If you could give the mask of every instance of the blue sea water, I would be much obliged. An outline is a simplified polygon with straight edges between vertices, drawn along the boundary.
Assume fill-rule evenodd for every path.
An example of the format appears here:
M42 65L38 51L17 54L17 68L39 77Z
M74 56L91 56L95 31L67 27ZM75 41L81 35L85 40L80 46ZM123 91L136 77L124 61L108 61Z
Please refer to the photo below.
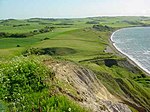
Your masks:
M149 73L150 73L150 27L135 27L131 28L126 28L118 30L112 34L111 39L113 42L113 44L116 48L117 49L125 55L127 56L139 66L144 70Z

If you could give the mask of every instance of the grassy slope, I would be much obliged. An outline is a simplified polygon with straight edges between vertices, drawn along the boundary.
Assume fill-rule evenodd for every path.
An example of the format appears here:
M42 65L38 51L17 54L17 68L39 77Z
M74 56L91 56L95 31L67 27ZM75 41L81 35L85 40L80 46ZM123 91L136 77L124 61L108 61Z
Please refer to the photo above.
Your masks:
M89 111L80 106L70 99L65 95L60 93L57 89L57 83L51 78L54 78L54 75L49 68L41 63L41 59L45 58L43 57L39 58L34 56L35 57L30 56L32 57L17 57L12 60L10 60L4 61L0 63L0 80L0 111L3 112L5 109L5 112L12 112L10 111L17 112L15 111L24 112L36 111L49 112L66 112L70 110L70 111L75 112L87 112Z
M108 39L111 33L112 32L100 32L86 27L92 27L92 24L86 24L86 22L91 21L98 21L100 24L107 25L117 28L133 26L139 26L139 24L130 24L123 21L127 20L131 22L137 21L140 22L150 24L150 18L136 17L116 17L112 18L104 17L102 18L96 18L76 19L50 20L34 19L30 19L30 23L26 20L11 20L7 22L0 23L0 31L3 32L20 33L29 32L34 30L38 28L42 28L46 26L53 26L57 28L52 32L44 33L45 34L40 34L30 37L23 39L10 38L6 39L1 39L0 44L0 54L1 54L0 58L9 58L14 56L19 55L26 49L33 47L43 48L52 47L67 47L76 50L76 54L70 54L63 56L55 56L61 58L68 59L77 62L84 60L91 59L99 57L98 59L102 59L102 57L107 58L113 55L104 53L104 50L108 44ZM141 77L141 73L137 73L137 74L129 72L129 70L125 68L119 66L107 67L104 63L100 64L93 62L82 62L81 64L88 67L97 73L98 78L100 79L110 92L124 99L124 98L128 97L128 100L132 100L143 106L145 108L149 108L150 90L149 77ZM12 25L17 25L19 24L31 24L28 26L20 26L17 28L12 27ZM61 23L69 23L73 25L58 25ZM46 37L50 38L47 40L41 40ZM17 48L16 45L22 46ZM9 26L4 26L5 23Z
M65 56L62 57L75 61L77 61L91 57L97 56L101 53L98 51L102 51L104 50L104 46L101 46L101 44L105 45L105 42L99 42L99 37L97 36L101 34L98 31L97 33L89 30L88 32L82 30L84 29L78 29L76 30L71 31L67 32L64 32L63 34L53 37L55 38L50 38L50 40L44 41L35 45L32 46L35 47L67 47L72 48L76 50L76 54L72 54Z

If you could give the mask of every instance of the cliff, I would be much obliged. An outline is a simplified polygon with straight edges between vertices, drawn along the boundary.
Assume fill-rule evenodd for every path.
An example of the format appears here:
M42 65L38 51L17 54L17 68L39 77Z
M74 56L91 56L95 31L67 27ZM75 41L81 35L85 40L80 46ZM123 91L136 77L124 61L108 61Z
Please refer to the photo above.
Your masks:
M95 73L90 70L70 62L58 62L48 61L44 61L44 62L48 67L52 68L55 74L55 81L59 86L59 91L74 100L82 106L83 106L94 112L131 112L131 111L125 103L118 98L112 95L106 88L97 78L95 74Z

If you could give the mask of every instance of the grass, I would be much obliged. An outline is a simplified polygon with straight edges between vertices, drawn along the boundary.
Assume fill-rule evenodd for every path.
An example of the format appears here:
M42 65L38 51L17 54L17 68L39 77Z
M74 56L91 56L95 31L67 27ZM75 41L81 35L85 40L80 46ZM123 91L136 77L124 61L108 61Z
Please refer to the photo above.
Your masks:
M118 61L120 58L108 53L103 52L109 44L108 40L112 32L113 31L97 31L91 27L95 24L87 24L87 22L94 21L98 22L99 24L106 25L112 27L116 29L124 27L138 26L142 23L149 25L150 19L146 17L94 17L92 18L68 19L42 19L34 18L26 20L4 20L0 22L0 32L17 33L26 33L34 30L43 28L47 26L52 26L56 28L51 32L39 34L25 38L4 38L0 37L0 59L5 61L12 57L19 56L28 49L34 48L35 49L51 49L57 48L56 52L57 51L56 55L51 55L51 52L48 57L53 56L53 58L61 60L69 60L78 63L79 61L81 65L86 67L92 70L96 73L98 78L113 95L118 95L121 99L128 100L126 99L133 101L149 111L150 107L149 101L150 97L150 77L145 75L141 72L134 73L125 66L115 66L109 67L105 65L104 60L107 59L114 59ZM42 92L33 92L31 95L27 94L22 95L26 97L26 101L22 100L22 104L26 105L28 107L24 111L29 109L29 110L33 109L38 110L41 104L42 105L42 109L46 109L43 111L57 112L61 112L62 110L67 111L70 107L72 111L75 111L83 112L87 110L85 110L75 103L70 103L73 101L64 96L60 94L52 97L48 97L47 88L43 88ZM15 68L13 72L8 69L2 72L8 77L9 72L13 73L17 71ZM129 105L132 110L136 112L139 108ZM9 65L9 63L4 65L13 68L13 64L18 62L14 62ZM60 51L64 51L67 53L64 55L60 55ZM24 109L21 107L15 107L14 105L13 109ZM71 53L67 51L69 49L70 49L76 52ZM22 26L13 27L13 25L24 25ZM39 98L43 97L39 105ZM30 24L26 26L23 24ZM42 96L43 93L46 97ZM17 47L18 44L21 47ZM34 108L32 105L34 102ZM11 103L9 107L12 107ZM25 62L23 60L22 64ZM35 56L36 58L39 56ZM43 39L48 38L45 40ZM68 49L61 49L66 48ZM29 102L29 104L26 103Z
M104 32L104 33L97 32L87 28L93 26L93 24L85 24L89 21L97 21L100 23L98 24L107 25L113 27L122 27L137 26L127 23L123 22L126 20L133 22L131 21L141 21L147 23L148 21L149 23L148 18L138 17L110 17L112 18L104 17L94 17L96 18L91 18L71 19L42 19L34 18L26 20L16 20L12 19L8 20L3 20L0 24L0 30L1 32L14 33L27 33L34 30L43 28L46 26L52 26L56 28L53 32L43 33L45 34L40 34L26 38L16 39L7 38L0 39L0 52L6 51L3 49L9 50L10 48L14 48L18 45L19 45L23 48L21 49L26 49L31 46L34 47L68 47L68 46L77 50L80 52L83 52L83 56L87 55L85 52L89 52L93 51L94 52L90 54L88 55L98 54L99 54L98 50L102 51L103 50L105 46L102 44L108 43L106 37L108 37L109 33ZM79 62L79 60L82 59L82 54L77 53L77 56L70 57L75 59L72 59L75 61L77 58ZM52 39L53 37L53 40L41 41L42 40L46 37ZM59 24L62 23L73 24L71 25L56 25ZM15 25L24 25L22 26L12 27ZM84 49L84 51L83 48L87 48L88 50ZM101 38L98 37L100 34ZM14 53L12 52L10 54L11 55ZM7 57L9 57L8 53ZM71 59L69 57L69 56L67 58ZM43 23L45 24L40 24ZM94 50L96 51L95 53Z
M49 37L47 38L52 38L58 35L60 35L64 33L65 32L72 30L74 30L74 28L59 28L55 30L53 31L55 32L51 32L37 35L32 37L24 38L0 38L0 54L1 54L0 58L11 58L15 56L17 56L21 54L27 49L35 45L35 44L39 44L45 41L44 38ZM17 47L18 44L21 47Z
M143 78L142 74L138 74L128 71L128 69L118 66L106 67L108 66L103 65L99 65L95 63L88 62L86 62L81 63L90 69L92 69L97 75L97 76L99 79L111 93L120 97L124 99L125 101L127 97L129 101L130 100L132 100L139 104L146 109L149 110L150 89L148 79L149 81L150 77L148 76L144 76ZM148 81L145 81L146 80Z
M33 37L27 38L21 38L17 39L11 38L5 38L0 40L2 40L0 46L0 51L5 51L4 49L5 47L6 51L10 48L16 48L17 45L20 45L21 49L26 48L26 49L32 47L42 48L59 47L68 47L76 50L77 52L75 56L72 58L79 58L83 56L99 55L99 51L103 51L105 46L102 46L100 45L103 44L105 45L105 41L101 43L102 42L98 42L99 38L97 35L100 35L100 33L93 32L92 30L88 32L83 31L83 29L79 30L65 31L59 32L58 30L58 32L42 34ZM51 38L48 40L46 40L40 41L45 38L46 37ZM2 44L5 43L7 44ZM75 34L77 35L74 35ZM84 38L85 37L87 38Z
M4 61L0 63L0 98L4 103L5 101L6 109L3 103L0 103L0 108L9 112L10 111L21 111L26 112L33 111L54 112L82 112L88 112L87 110L81 107L73 101L60 93L54 94L54 89L58 89L52 87L56 84L52 83L52 77L54 77L53 73L44 65L40 62L40 58L34 57L18 57L16 58L11 59L13 60Z
M77 57L78 59L77 61L81 60L85 57L91 57L96 56L101 53L99 52L101 51L103 52L105 46L101 46L101 44L105 45L105 41L104 43L100 43L99 40L98 34L99 35L101 34L97 32L92 32L94 31L90 30L87 32L83 31L83 29L78 29L76 30L75 30L63 33L63 34L56 36L54 37L56 38L50 38L49 40L45 41L42 42L36 45L33 45L33 47L40 47L38 48L45 47L68 47L69 45L69 48L73 49L77 52L75 54L67 55L66 58L71 59L75 61L76 61ZM64 55L63 57L65 58Z
M35 38L3 38L1 39L0 40L0 48L2 49L6 48L4 49L10 48L14 48L18 46L16 45L20 45L20 47L25 47L37 42L39 41L41 41ZM4 44L5 43L7 44Z

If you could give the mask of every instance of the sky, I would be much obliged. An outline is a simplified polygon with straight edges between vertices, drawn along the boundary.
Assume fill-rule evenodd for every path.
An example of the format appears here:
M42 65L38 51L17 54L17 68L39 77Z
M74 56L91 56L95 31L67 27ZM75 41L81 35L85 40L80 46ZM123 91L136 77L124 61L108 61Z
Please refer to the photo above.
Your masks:
M150 0L0 0L0 19L8 19L12 18L17 19L22 19L38 17L45 18L43 17L50 18L79 18L84 17L103 16L150 16Z

